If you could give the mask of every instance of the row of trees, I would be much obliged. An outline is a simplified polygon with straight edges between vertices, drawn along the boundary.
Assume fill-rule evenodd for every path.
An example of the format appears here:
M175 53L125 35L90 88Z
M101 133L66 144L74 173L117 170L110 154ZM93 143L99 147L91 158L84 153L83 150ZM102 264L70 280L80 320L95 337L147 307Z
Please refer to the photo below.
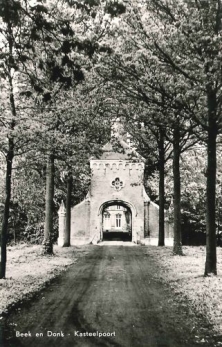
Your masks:
M23 181L24 190L31 170L35 171L37 179L42 178L41 182L45 182L45 218L43 251L50 255L53 251L51 235L53 228L53 207L55 199L55 178L58 188L66 182L69 187L74 177L88 178L87 161L91 155L98 155L102 144L106 141L108 123L103 119L102 106L98 93L99 87L94 83L93 56L95 51L104 48L98 44L103 36L104 26L104 10L109 12L109 8L102 8L96 12L98 6L97 1L75 1L71 4L61 1L54 2L50 1L28 1L2 0L0 8L0 44L1 48L0 61L1 94L0 98L1 116L1 132L0 149L4 156L6 165L5 176L5 199L3 203L3 214L1 236L1 261L0 278L4 278L6 271L6 251L12 184L19 180L19 184ZM30 206L34 207L27 197L18 185L17 189L21 194L17 201L21 205L22 193L25 198L26 214L28 219L32 216ZM70 193L66 206L70 210ZM42 194L41 185L37 184ZM12 189L16 191L14 184ZM35 217L38 212L34 211Z

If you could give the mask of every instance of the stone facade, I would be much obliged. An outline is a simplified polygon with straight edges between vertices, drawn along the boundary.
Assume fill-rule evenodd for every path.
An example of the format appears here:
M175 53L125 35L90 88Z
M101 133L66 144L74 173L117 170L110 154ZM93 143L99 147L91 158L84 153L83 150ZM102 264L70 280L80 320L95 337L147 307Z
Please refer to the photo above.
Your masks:
M158 205L151 202L145 191L143 184L144 166L143 159L122 140L123 153L115 152L111 144L107 144L104 149L104 153L100 159L91 159L90 165L92 176L90 189L86 199L79 204L73 207L71 214L71 238L70 243L73 245L84 243L97 243L103 240L104 226L104 215L109 209L115 210L114 206L121 206L120 210L127 211L130 216L130 230L127 231L130 232L132 242L148 244L157 244L158 240ZM60 225L58 244L63 247L64 233L62 229L64 227L64 208L60 212ZM115 231L126 232L126 227L121 228L121 213L116 221L112 221L112 228L117 230ZM172 235L171 228L166 222L166 244L172 243Z

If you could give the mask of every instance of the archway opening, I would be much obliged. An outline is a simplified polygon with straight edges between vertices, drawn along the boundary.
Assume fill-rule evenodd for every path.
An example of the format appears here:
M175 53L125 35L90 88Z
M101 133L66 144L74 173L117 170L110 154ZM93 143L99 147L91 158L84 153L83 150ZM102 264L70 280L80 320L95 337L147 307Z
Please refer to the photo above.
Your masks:
M123 202L117 201L119 202L108 202L103 206L102 213L102 239L108 241L132 241L132 213L130 208Z

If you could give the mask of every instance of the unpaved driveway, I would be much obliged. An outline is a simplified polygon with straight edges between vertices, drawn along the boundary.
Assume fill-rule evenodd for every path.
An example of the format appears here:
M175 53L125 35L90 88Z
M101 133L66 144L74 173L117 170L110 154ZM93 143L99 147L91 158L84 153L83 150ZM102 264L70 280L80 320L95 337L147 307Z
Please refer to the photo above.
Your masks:
M6 318L2 324L0 340L0 347L15 347L26 346L33 347L42 346L71 347L75 346L88 347L106 347L110 346L117 347L171 347L214 346L209 341L206 345L204 341L197 343L195 336L199 333L185 307L181 307L174 300L173 295L165 285L153 278L156 270L153 258L149 256L148 248L144 247L110 246L90 246L88 254L81 258L64 273L55 280L33 300L19 307ZM27 333L27 336L15 337L21 333ZM81 332L84 335L91 334L96 336L81 336ZM205 324L201 317L200 324ZM106 336L99 337L103 332Z

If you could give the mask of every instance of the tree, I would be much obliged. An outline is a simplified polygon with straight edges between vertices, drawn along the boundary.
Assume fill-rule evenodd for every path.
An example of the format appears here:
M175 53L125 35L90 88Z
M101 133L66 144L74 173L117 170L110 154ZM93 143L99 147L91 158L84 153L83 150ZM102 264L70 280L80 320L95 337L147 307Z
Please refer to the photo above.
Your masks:
M8 228L9 210L11 195L11 185L12 175L13 159L22 146L20 142L24 145L24 141L21 141L21 127L19 130L19 114L16 102L16 92L15 87L17 80L16 72L20 66L20 61L18 58L18 51L23 52L22 48L18 49L23 29L22 21L25 20L25 16L22 12L21 2L12 0L8 1L3 0L1 4L0 13L1 22L0 31L1 42L0 69L0 76L2 84L3 93L1 97L3 116L1 122L1 130L2 134L1 146L1 150L4 154L6 159L6 171L5 194L5 199L1 235L1 259L0 278L5 278L6 270L6 249Z
M145 188L147 188L147 180L149 176L156 170L158 170L159 176L159 188L158 193L159 197L158 201L159 207L159 229L158 246L164 246L165 238L165 176L165 164L171 154L171 150L169 153L169 142L166 141L165 136L165 131L163 127L159 124L155 125L155 121L153 125L151 121L147 119L147 108L139 107L137 104L137 108L135 114L131 109L132 115L129 116L129 114L125 116L125 129L131 136L133 145L142 156L146 159L145 170L145 178L144 180ZM128 109L128 113L130 112Z

